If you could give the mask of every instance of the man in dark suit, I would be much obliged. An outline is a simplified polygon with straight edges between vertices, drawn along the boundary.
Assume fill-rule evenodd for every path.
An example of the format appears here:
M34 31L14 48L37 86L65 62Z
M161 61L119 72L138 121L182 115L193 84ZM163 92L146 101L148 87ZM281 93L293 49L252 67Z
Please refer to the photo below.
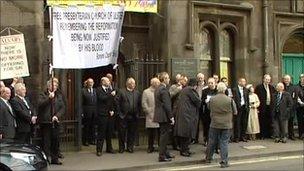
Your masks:
M287 92L284 91L284 87L283 83L278 83L276 87L277 91L277 92L274 97L275 101L274 102L274 106L272 114L274 125L274 132L275 142L277 143L281 141L282 143L286 143L287 142L288 126L288 121L290 117L290 111L292 110L293 102L291 95Z
M299 138L303 140L304 140L304 74L302 74L300 75L300 79L297 89L298 87L299 97L297 101L297 118L298 124Z
M94 84L94 80L92 78L88 78L85 82L84 88L82 90L82 94L83 114L83 123L84 127L83 136L83 145L87 146L90 144L94 144L95 140L94 132L94 127L95 123L94 120L96 117L96 105L97 99L96 90L97 89L93 88Z
M207 105L209 102L212 96L214 96L217 94L216 85L217 84L215 79L213 77L209 77L207 82L208 88L202 90L202 94L201 99L202 104L201 108L203 109L203 112L201 117L203 122L203 128L204 140L203 140L204 145L207 145L209 133L210 124L211 122L210 111Z
M233 141L236 142L242 141L247 142L246 136L246 132L248 120L249 110L249 93L247 89L245 88L246 84L246 79L244 78L239 78L237 87L233 88L232 92L233 94L233 98L236 104L238 113L237 115L234 115L233 120L234 137Z
M104 139L106 139L106 152L109 153L114 153L111 140L113 132L114 124L114 117L116 105L115 106L115 101L116 91L111 89L110 86L110 82L108 78L106 77L102 77L101 80L101 86L97 88L96 92L97 94L97 115L96 119L97 125L97 141L96 146L97 156L101 156L103 147Z
M135 89L136 83L135 85L135 80L132 78L128 78L126 82L126 89L121 91L120 96L118 102L119 109L118 114L119 115L118 119L119 131L118 129L119 135L119 153L123 153L125 149L125 142L127 145L127 151L131 153L133 153L135 134L137 128L137 124L140 112L141 112L141 95L139 91ZM126 142L124 141L127 140Z
M283 78L283 82L285 89L285 91L289 93L291 96L293 101L293 105L291 109L290 110L290 115L288 123L288 136L291 140L295 140L294 129L294 119L296 115L296 106L298 98L298 94L297 87L295 86L291 83L291 79L290 75L285 75Z
M15 97L11 100L11 104L14 112L16 116L17 126L16 140L23 143L30 143L31 129L32 124L35 124L36 122L37 117L34 111L32 106L30 104L29 100L25 97L26 95L26 88L24 84L22 83L18 83L14 85L15 91Z
M171 129L171 125L174 125L174 118L172 113L172 109L171 102L170 94L167 88L170 82L170 78L168 74L169 73L163 72L159 74L159 79L161 83L159 87L156 89L155 94L155 111L154 122L155 122L159 123L160 127L160 132L159 153L159 161L162 162L171 161L173 157L173 156L170 155L168 150L167 147L169 136Z
M263 83L256 86L256 90L255 91L258 96L260 101L260 105L258 109L259 111L258 116L259 114L260 134L260 138L262 139L266 138L270 138L272 135L273 130L272 125L272 115L273 101L274 99L272 98L274 93L275 93L275 88L270 84L271 82L271 77L269 74L265 74L263 78Z
M11 96L11 90L7 87L5 87L1 89L0 96L0 139L13 139L15 138L16 128L17 126L16 121L16 117L14 113L10 103L9 100Z
M63 163L58 160L59 150L59 125L61 118L65 113L65 107L66 109L64 97L58 90L58 81L54 81L54 79L52 79L47 82L47 90L40 94L38 102L38 122L40 126L41 131L43 140L43 149L47 156L51 158L51 164L55 164L60 165Z

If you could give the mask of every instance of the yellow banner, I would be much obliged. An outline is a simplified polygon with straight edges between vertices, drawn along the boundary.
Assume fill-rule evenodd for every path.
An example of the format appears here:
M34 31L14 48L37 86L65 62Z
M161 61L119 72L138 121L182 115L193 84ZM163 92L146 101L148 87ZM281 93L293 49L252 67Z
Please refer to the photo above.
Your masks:
M148 12L153 13L157 13L157 0L47 0L47 4L50 6L55 5L101 5L105 4L120 5L125 5L125 11L134 12L141 12L143 13Z

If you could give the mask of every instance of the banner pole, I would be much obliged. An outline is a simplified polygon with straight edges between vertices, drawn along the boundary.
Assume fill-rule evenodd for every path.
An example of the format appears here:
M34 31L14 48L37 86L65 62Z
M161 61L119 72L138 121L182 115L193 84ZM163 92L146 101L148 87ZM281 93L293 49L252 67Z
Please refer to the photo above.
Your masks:
M50 67L49 69L51 77L50 82L51 80L51 91L54 92L54 71L52 66L53 56L52 58L53 53L51 53L50 58L50 63L49 67ZM52 120L53 117L55 116L55 111L56 113L54 105L55 101L55 96L53 99L52 97L51 104L51 112L52 118L51 117L52 124L52 128L55 128L55 124ZM49 10L50 22L50 33L51 35L53 31L53 27L52 12L52 8L53 7L49 6ZM49 41L52 42L52 39L50 36ZM51 49L52 47L52 43L51 44Z

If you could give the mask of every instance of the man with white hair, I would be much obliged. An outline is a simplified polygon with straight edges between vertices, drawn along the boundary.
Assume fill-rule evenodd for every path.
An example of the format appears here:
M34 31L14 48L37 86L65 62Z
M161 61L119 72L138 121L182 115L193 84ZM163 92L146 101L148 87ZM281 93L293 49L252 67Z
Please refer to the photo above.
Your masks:
M148 134L148 148L147 152L151 154L154 150L154 142L156 135L159 135L159 123L157 123L153 121L155 113L155 103L154 94L157 87L159 86L160 82L158 78L155 77L151 79L150 84L151 86L143 91L142 100L142 109L146 116L146 124L145 124Z
M290 117L288 123L288 136L291 140L295 140L294 127L294 119L296 116L296 106L298 98L298 93L297 88L296 86L292 84L291 80L291 76L289 75L284 75L283 80L284 88L287 93L288 91L291 96L293 101L293 105L291 109L290 110Z
M97 115L96 119L97 127L97 135L96 140L97 138L96 149L96 155L101 157L103 148L104 140L106 140L106 152L109 153L114 153L111 140L113 132L114 126L114 117L116 104L115 103L116 91L111 89L111 84L110 80L106 77L102 77L101 80L101 86L97 88L96 92L97 96Z
M258 113L260 128L260 134L259 138L262 139L269 138L271 137L273 132L272 123L272 118L271 114L273 106L273 100L274 102L273 96L275 92L276 92L274 87L271 84L271 77L269 74L265 74L263 77L263 81L261 84L257 85L255 89L255 93L257 94L260 101L260 105L258 109L259 113Z
M0 96L0 139L14 139L15 137L15 130L17 126L16 121L16 117L13 111L10 103L9 100L11 96L11 90L7 87L5 87L1 89Z
M216 146L219 144L221 152L220 150L221 159L220 164L222 168L229 167L228 160L228 143L230 138L231 130L233 125L232 121L233 115L237 115L236 105L233 99L227 96L225 92L227 88L225 83L221 82L217 84L217 94L211 98L208 103L208 107L210 110L210 114L211 120L208 144L206 151L206 158L202 161L205 163L211 163Z
M288 120L290 117L290 112L292 109L293 103L291 95L288 92L284 91L284 84L282 83L278 83L276 87L277 92L275 95L274 106L272 116L273 116L274 132L275 142L277 143L281 141L282 143L286 143L287 142L288 126Z
M31 129L31 124L35 124L36 122L37 117L34 111L32 106L29 101L26 97L26 88L24 84L22 83L18 83L14 85L15 93L15 97L10 100L13 110L16 115L17 126L16 139L17 140L23 143L30 143Z
M60 91L58 91L58 82L52 80L47 81L47 90L40 94L38 102L38 121L42 133L43 143L43 149L46 154L48 158L51 157L51 164L61 165L63 163L58 160L59 152L59 132L60 122L62 117L65 113L66 108L65 101L64 97Z
M138 90L134 89L136 88L136 83L134 78L131 77L127 79L126 84L126 88L122 90L118 101L118 112L119 138L119 153L123 153L126 148L129 153L133 153L134 147L135 137L137 129L137 124L141 109L141 94ZM127 147L124 146L127 145Z

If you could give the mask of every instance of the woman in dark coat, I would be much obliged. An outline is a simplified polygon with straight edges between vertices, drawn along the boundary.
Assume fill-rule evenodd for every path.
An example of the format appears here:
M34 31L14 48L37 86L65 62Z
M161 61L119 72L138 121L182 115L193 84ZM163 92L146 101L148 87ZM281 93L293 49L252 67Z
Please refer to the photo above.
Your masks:
M196 82L194 79L190 79L188 86L184 88L181 92L179 96L177 109L176 114L176 123L174 131L174 136L178 136L181 148L180 153L182 156L189 157L190 155L189 147L191 140L195 138L196 136L197 126L199 118L199 108L201 104L201 101L197 92L196 91L194 85L195 87Z

